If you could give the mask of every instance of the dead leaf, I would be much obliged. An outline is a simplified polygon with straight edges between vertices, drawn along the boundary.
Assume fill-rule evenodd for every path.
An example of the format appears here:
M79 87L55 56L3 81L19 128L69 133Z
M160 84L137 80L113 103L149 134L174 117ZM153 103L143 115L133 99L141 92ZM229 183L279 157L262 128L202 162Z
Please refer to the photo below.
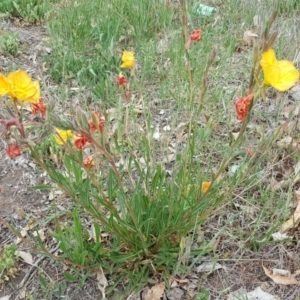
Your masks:
M292 179L290 178L287 180L283 180L278 182L275 178L272 177L271 179L270 186L272 192L276 191L289 187L292 183Z
M30 217L30 218L27 223L27 224L24 228L25 231L27 231L31 230L37 226L38 226L38 224L35 219L34 217Z
M163 159L163 163L169 163L173 161L175 161L176 155L175 153L171 153L169 154Z
M293 214L282 226L281 228L281 232L284 232L298 225L300 221L300 201L299 201L294 213Z
M281 269L273 268L273 275L280 275L284 276L289 277L291 276L291 272L289 270L285 270Z
M236 300L245 298L246 294L247 294L247 290L243 288L239 288L238 290L234 291L228 295L228 296L227 300Z
M8 296L4 296L0 298L0 300L9 300L11 295L6 295Z
M173 288L168 291L167 292L167 299L174 300L179 300L184 299L184 292L185 294L184 290L178 287L175 287Z
M189 280L185 278L183 279L175 279L178 283L183 284L188 284L189 282Z
M176 137L176 141L177 143L181 143L182 139L182 137L184 134L187 128L188 123L186 122L180 122L176 128L175 131Z
M36 232L37 231L33 232L33 236L37 237L39 234L39 236L41 240L41 241L45 241L46 237L45 236L44 230L45 232L45 228L43 228L41 229Z
M257 32L250 30L246 30L244 33L243 38L243 42L246 46L250 46L254 44L253 43L258 36Z
M273 280L276 284L289 285L299 284L300 282L294 277L298 274L291 274L290 276L286 276L279 274L271 274L271 271L267 268L263 266L262 266L264 271L267 276Z
M199 266L195 268L194 267L195 272L199 273L206 272L212 272L219 269L223 269L226 270L226 267L218 263L212 262L206 262L204 263L203 263Z
M20 231L20 233L22 237L26 237L27 236L27 232L26 227ZM18 236L15 242L15 244L18 244L23 240L20 238Z
M275 241L279 241L288 239L290 237L285 233L276 232L272 234L272 236Z
M26 214L22 208L18 207L16 210L18 215L22 218L23 218L27 215Z
M240 132L231 132L232 136L234 140L237 140L238 136L239 138Z
M97 273L98 287L102 294L102 297L103 299L107 298L105 296L105 290L108 284L108 282L101 267L100 266L100 271L98 272Z
M298 143L290 136L287 136L277 142L277 144L280 148L287 149L293 147L293 148L297 148Z
M230 294L227 300L238 300L242 299L253 300L280 300L280 298L272 295L263 291L260 287L257 287L256 289L248 293L247 294L247 290L242 288Z
M31 254L23 251L18 251L18 253L19 257L20 257L28 264L32 265L33 263L33 259Z
M60 190L51 190L49 194L48 198L50 201L54 199L55 198L56 198L61 195L63 195L64 192ZM67 176L68 178L68 174L64 174Z
M165 283L163 282L160 283L155 285L150 289L147 289L143 294L143 300L161 300L159 299L163 296L165 289Z

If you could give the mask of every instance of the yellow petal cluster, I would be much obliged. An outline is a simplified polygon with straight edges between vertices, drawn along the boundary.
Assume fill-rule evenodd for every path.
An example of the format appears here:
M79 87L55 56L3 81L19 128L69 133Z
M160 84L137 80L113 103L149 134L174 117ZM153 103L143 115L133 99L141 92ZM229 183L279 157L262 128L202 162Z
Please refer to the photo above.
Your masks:
M55 142L59 145L63 145L68 139L73 137L73 134L71 130L65 130L57 129L57 128L55 129L56 133L54 137L55 138Z
M124 51L122 55L122 62L123 62L121 66L121 68L127 68L132 69L134 67L135 61L134 53L133 52L125 51Z
M31 77L23 70L18 70L11 73L6 77L0 73L0 96L7 95L15 99L22 100L20 101L35 103L39 101L40 97L40 87L38 81L32 81Z
M283 60L277 61L274 50L270 49L262 53L262 57L260 63L264 73L264 84L272 86L276 89L281 92L286 91L295 85L299 79L299 73L297 69L296 69L291 61Z

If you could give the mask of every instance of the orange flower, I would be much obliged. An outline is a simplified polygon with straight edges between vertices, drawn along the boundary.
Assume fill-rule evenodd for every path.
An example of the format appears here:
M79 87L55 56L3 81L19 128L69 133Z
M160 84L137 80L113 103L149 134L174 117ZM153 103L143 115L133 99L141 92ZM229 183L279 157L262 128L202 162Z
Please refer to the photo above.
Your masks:
M90 169L94 167L95 165L95 163L92 157L90 156L86 156L83 163L83 167L86 169Z
M254 97L254 94L250 94L250 95L241 98L235 102L235 109L236 107L237 116L238 120L243 121L247 116L249 112L251 103Z
M207 181L203 181L205 182L202 182L202 188L201 186L202 193L206 193L209 189L211 185L211 182Z
M201 40L202 36L202 31L200 30L193 30L191 34L190 35L189 39L192 41L199 42Z
M13 143L9 143L7 148L6 151L7 155L11 158L14 158L21 155L21 151L19 146L17 144Z
M119 87L124 84L128 84L128 81L126 77L121 73L118 75L117 81L118 87Z
M39 112L41 113L43 117L45 117L47 109L46 105L44 103L42 98L40 98L38 103L31 103L31 109L33 114L35 115Z
M81 134L77 134L79 135L75 135L75 140L74 144L77 149L82 150L86 143L90 142L90 140L85 136Z
M191 44L194 40L194 42L199 42L201 40L202 36L202 31L200 30L193 30L189 37L189 38L185 46L187 48L185 49L190 49L191 45Z
M104 116L100 116L102 115L98 112L94 112L93 114L95 115L98 121L98 124L94 124L93 120L89 120L89 122L88 122L90 127L91 133L93 133L99 129L100 132L103 132L104 126L105 124L105 120ZM100 127L97 128L97 126L98 126Z

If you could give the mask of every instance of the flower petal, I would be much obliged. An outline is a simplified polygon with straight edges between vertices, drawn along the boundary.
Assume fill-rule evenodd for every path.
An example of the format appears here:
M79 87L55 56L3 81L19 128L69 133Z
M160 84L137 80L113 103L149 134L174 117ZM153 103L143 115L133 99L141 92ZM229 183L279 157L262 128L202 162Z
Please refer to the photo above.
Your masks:
M73 136L73 134L71 130L65 130L57 129L56 127L56 133L54 137L57 144L59 145L63 145L67 140Z
M10 73L7 78L11 83L11 87L8 93L9 96L16 98L25 102L30 102L35 103L39 101L40 97L40 90L39 83L40 82L36 81L33 82L31 78L25 71L21 70L17 70L17 71Z
M265 85L270 85L274 86L274 84L277 84L280 79L280 76L281 74L279 66L277 64L275 65L267 65L263 67L262 68L264 72L264 81Z
M122 55L122 62L123 62L121 66L121 68L128 68L132 69L134 67L135 59L134 54L133 52L125 51L124 51Z
M2 74L0 72L0 96L6 95L9 91L10 87L9 82L6 77Z
M260 64L263 70L264 74L264 80L265 85L270 85L279 91L283 92L289 89L296 84L299 79L299 72L294 66L292 62L287 60L283 60L277 61L274 50L270 49L262 54L262 58Z
M13 85L13 86L17 86L20 89L26 89L32 82L31 77L23 70L20 69L16 71L11 73L7 76L7 79L11 81Z
M263 67L265 65L273 65L277 63L277 60L275 55L275 51L272 49L271 49L267 50L268 51L262 53L262 58L260 62L261 66Z
M295 85L299 79L299 73L297 69L294 66L292 62L284 60L281 61L278 61L278 65L280 69L281 74L279 82L278 83L273 85L274 88L281 92L286 91Z

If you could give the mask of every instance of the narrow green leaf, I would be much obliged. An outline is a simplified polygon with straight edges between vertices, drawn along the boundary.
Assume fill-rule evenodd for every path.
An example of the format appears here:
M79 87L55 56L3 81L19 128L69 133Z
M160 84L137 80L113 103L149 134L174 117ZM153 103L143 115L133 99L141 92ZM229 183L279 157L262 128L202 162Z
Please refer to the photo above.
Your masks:
M64 273L63 271L63 274L66 280L71 281L69 282L73 282L77 281L78 277L75 275L65 271Z
M38 185L30 187L35 190L49 190L54 189L54 187L50 185Z
M46 280L43 276L39 275L38 276L39 280L42 285L46 290L47 288L47 284Z

